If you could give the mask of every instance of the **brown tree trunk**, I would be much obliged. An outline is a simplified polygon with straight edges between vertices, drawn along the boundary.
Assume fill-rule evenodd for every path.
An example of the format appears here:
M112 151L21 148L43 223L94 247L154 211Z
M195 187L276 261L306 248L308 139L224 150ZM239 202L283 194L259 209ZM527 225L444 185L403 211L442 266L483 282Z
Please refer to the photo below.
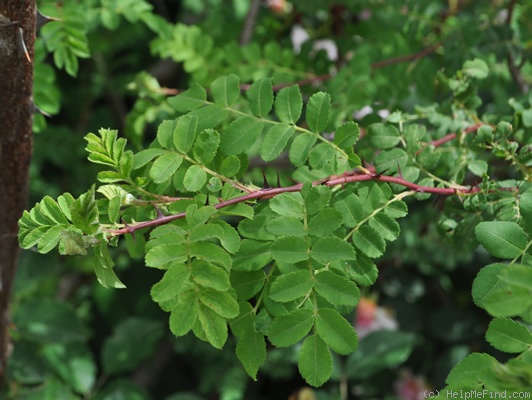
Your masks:
M9 334L10 319L9 312L9 301L19 254L19 248L17 238L18 227L17 222L27 204L29 169L32 147L32 116L34 107L32 99L33 67L32 63L35 34L35 0L0 0L0 275L0 383L3 383L11 345Z

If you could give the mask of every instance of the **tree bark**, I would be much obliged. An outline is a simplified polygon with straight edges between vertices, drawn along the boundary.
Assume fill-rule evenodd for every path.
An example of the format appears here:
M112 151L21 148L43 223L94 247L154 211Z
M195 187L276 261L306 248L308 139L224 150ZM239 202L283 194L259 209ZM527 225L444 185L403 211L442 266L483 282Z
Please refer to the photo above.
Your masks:
M0 383L4 383L7 360L12 346L9 333L10 327L9 302L19 254L19 247L17 237L19 219L27 204L29 169L32 150L32 116L34 107L32 98L33 70L32 60L35 37L35 0L0 0Z

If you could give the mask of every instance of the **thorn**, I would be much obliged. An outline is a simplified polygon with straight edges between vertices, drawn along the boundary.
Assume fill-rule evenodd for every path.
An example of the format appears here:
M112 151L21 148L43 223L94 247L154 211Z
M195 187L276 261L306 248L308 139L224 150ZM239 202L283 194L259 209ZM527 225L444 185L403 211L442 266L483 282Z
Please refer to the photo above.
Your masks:
M124 225L128 232L127 233L131 234L131 236L133 240L134 243L136 243L136 238L135 231L133 230L130 231L130 225L128 225L126 221L122 217L122 221Z
M61 20L59 18L55 18L42 14L37 8L35 18L36 16L36 31L37 31L44 25L49 22Z
M442 197L441 195L437 195L432 205L433 210L437 204L441 199Z
M25 43L24 38L24 33L23 29L19 27L17 31L17 46L19 50L19 52L25 56L29 63L32 63L32 61Z
M263 189L271 189L271 187L268 182L264 169L262 169L263 181L264 181L263 185Z
M397 162L397 176L401 178L402 179L404 179L402 173L399 162Z
M278 171L277 172L277 187L280 188L281 186L280 179L280 175Z
M33 113L36 114L41 114L49 118L53 116L52 115L48 113L41 109L33 103Z
M386 168L386 169L382 171L379 173L373 173L370 175L374 178L379 178L386 173L389 169L390 168Z
M151 203L155 209L157 213L157 215L156 219L159 219L165 217L165 216L160 210L154 202Z
M206 196L205 204L203 205L208 206L209 206L209 195Z

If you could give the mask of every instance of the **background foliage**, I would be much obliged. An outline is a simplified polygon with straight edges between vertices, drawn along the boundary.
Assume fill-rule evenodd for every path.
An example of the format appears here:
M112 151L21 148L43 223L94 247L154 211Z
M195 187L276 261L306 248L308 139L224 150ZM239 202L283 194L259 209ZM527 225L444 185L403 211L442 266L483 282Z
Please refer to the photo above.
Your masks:
M245 26L249 10L248 1L88 1L38 2L43 13L60 19L42 26L35 49L35 104L52 117L36 116L32 192L34 208L21 219L21 246L38 250L23 253L12 304L14 349L10 362L10 383L3 395L9 398L181 399L302 398L410 398L426 390L494 390L532 391L530 238L532 222L531 172L532 114L530 47L530 6L516 2L368 1L274 1L259 7L250 41ZM297 29L305 29L309 39L296 48ZM337 49L338 58L320 49ZM187 217L168 223L185 211ZM252 196L231 204L232 198Z

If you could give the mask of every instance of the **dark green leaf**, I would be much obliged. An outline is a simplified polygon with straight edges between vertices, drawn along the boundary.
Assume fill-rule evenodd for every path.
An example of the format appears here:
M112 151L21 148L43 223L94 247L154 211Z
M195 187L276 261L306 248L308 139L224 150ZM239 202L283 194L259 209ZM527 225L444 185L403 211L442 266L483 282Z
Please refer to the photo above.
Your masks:
M291 162L297 167L303 165L306 161L309 155L310 150L315 143L317 139L315 135L308 133L302 133L295 138L290 147L289 156Z
M168 102L173 108L179 112L186 112L194 110L200 107L205 103L206 99L206 92L204 88L200 85L196 83L192 83L190 88L182 93L176 96L168 98Z
M225 107L230 106L235 103L238 98L240 94L239 77L233 74L228 75L220 77L214 80L211 85L211 89L212 93L215 103L219 104Z
M252 84L250 88L247 92L247 96L249 100L250 107L254 115L262 117L266 117L272 109L274 99L273 96L272 78L263 78L256 81Z
M352 325L335 310L324 308L318 310L315 323L317 335L335 352L342 355L347 355L355 351L358 345L358 339Z
M309 259L309 250L306 241L300 237L281 237L274 242L271 247L271 253L274 259L279 262L292 264Z
M288 314L275 318L270 325L268 331L268 338L272 344L278 347L287 347L296 343L304 337L310 330L314 324L313 311L306 309L298 309Z
M324 208L320 212L310 219L308 226L308 231L310 235L321 237L331 235L334 231L340 227L343 221L341 213L335 209L331 208Z
M302 346L298 363L298 367L301 375L310 386L317 387L323 385L330 377L333 371L332 358L328 348L321 338L316 335L310 335L304 342Z
M307 123L311 131L316 132L322 132L327 126L331 104L331 99L329 93L319 92L312 95L309 100L307 104L306 113L306 117Z
M173 132L173 142L176 148L181 152L186 153L191 150L192 147L195 140L198 129L198 117L193 115L185 115L177 119L175 128Z
M272 284L270 290L270 295L273 300L280 302L287 302L298 299L307 295L308 295L314 284L314 279L311 273L307 270L301 270L284 274L276 278Z
M355 252L352 246L341 239L337 237L327 237L318 239L312 247L311 257L320 262L325 263L342 260L355 260L356 257Z
M322 271L315 276L316 282L314 287L317 293L326 299L326 300L335 305L345 305L351 307L353 307L357 305L360 298L360 291L354 282L331 271Z
M275 99L275 111L280 121L289 124L296 124L299 119L300 118L303 104L302 98L299 87L295 85L283 88L279 91Z
M525 351L532 346L532 334L526 326L518 322L508 318L497 318L492 320L486 333L486 339L492 346L501 351L512 353L517 353Z
M226 128L221 137L220 149L223 154L230 155L236 155L247 151L255 143L263 128L263 122L259 120L249 117L243 117L234 121Z
M260 152L261 156L264 161L271 161L277 158L280 154L285 148L288 142L294 133L294 127L286 124L277 124L270 128L267 132L262 143Z
M499 258L508 259L513 259L519 257L523 252L527 244L526 234L520 226L513 222L505 221L488 221L479 223L475 229L475 231L478 241L493 255Z

